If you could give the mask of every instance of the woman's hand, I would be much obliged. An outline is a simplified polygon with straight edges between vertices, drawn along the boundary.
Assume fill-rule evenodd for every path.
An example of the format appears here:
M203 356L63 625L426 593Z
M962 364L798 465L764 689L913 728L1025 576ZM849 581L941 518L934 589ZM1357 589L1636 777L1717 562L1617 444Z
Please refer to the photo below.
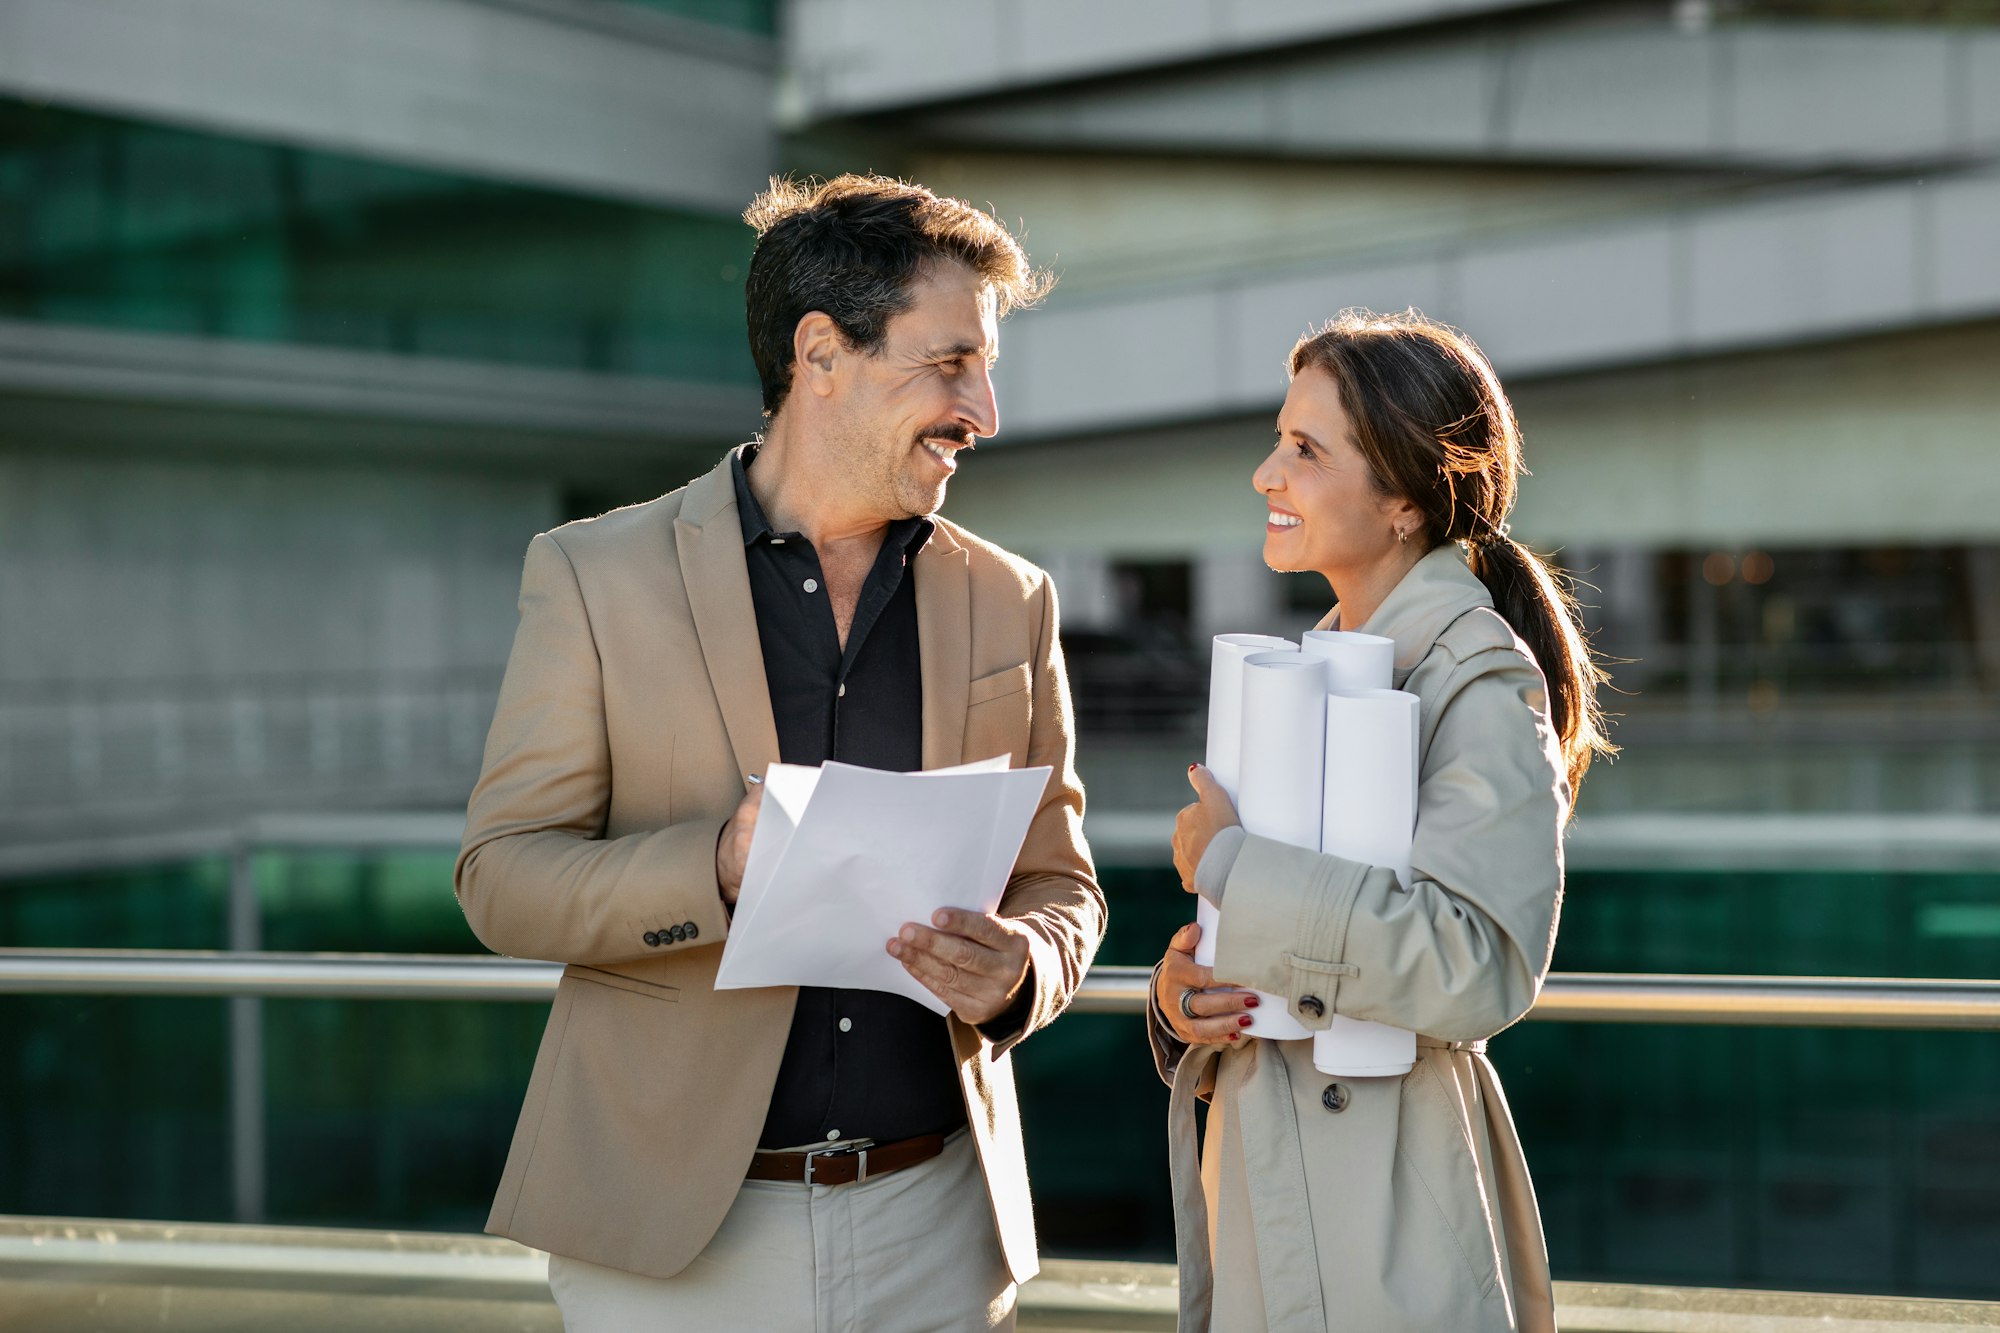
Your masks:
M1174 863L1186 892L1195 892L1196 871L1211 841L1217 833L1240 822L1232 802L1208 769L1200 765L1190 765L1189 780L1197 795L1197 801L1181 809L1176 818L1172 847Z
M1247 1011L1259 1005L1254 991L1213 987L1213 970L1195 963L1192 954L1201 935L1200 926L1190 923L1176 933L1155 976L1154 1002L1177 1039L1188 1045L1237 1043L1250 1021ZM1181 1005L1185 991L1196 992L1188 996L1186 1009ZM1196 1017L1186 1017L1189 1009Z

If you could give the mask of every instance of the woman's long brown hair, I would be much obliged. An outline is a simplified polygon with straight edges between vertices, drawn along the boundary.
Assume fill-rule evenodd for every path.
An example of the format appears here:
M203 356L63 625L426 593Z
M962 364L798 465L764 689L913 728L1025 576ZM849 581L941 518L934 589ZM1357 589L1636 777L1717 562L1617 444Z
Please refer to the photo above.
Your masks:
M1548 681L1550 720L1560 740L1573 797L1595 755L1613 753L1596 695L1606 677L1580 628L1573 595L1563 574L1508 534L1507 521L1524 467L1516 416L1490 364L1470 338L1412 310L1390 315L1351 310L1298 341L1289 357L1292 375L1315 369L1333 378L1352 426L1353 442L1368 463L1378 493L1409 500L1424 515L1423 543L1427 550L1451 541L1465 542L1470 570L1487 586L1497 610L1529 646Z

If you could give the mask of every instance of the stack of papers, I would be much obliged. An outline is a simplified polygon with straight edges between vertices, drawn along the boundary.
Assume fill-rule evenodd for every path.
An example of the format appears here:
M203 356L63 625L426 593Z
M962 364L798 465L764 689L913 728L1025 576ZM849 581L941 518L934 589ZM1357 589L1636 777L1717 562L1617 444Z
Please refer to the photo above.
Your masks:
M886 944L907 921L929 925L934 911L947 906L989 914L996 910L1052 771L1048 766L1010 770L1006 756L960 766L914 773L882 771L833 762L818 768L774 763L769 769L741 890L715 983L717 989L799 985L878 990L906 996L943 1015L948 1008L886 952Z

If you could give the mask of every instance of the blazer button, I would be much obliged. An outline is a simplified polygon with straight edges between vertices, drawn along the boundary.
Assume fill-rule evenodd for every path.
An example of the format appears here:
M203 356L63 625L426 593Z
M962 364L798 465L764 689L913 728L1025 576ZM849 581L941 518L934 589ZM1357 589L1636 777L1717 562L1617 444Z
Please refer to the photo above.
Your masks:
M1326 1086L1321 1095L1322 1104L1328 1112L1338 1113L1344 1111L1350 1103L1350 1094L1348 1089L1340 1083L1331 1083Z
M699 929L696 923L690 922L685 924L685 938L689 940L697 939L699 933Z
M1306 1015L1317 1018L1324 1015L1325 1009L1323 1001L1315 995L1306 995L1299 998L1297 1002L1299 1010Z
M648 930L643 937L644 943L649 947L657 947L661 942L659 934Z
M684 937L684 926L680 924L675 924L665 933L668 940L675 943L681 942Z

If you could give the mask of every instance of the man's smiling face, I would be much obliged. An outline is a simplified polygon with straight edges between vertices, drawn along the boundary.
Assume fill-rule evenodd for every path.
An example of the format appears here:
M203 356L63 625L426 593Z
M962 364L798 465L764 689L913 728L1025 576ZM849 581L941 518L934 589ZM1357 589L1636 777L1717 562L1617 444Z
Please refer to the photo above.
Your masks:
M854 484L871 509L887 520L933 513L942 505L949 480L958 468L957 453L998 430L997 406L990 371L998 351L996 298L992 288L977 272L957 264L939 264L912 283L910 307L890 319L882 346L847 362L854 370L843 390L843 455L852 460Z

